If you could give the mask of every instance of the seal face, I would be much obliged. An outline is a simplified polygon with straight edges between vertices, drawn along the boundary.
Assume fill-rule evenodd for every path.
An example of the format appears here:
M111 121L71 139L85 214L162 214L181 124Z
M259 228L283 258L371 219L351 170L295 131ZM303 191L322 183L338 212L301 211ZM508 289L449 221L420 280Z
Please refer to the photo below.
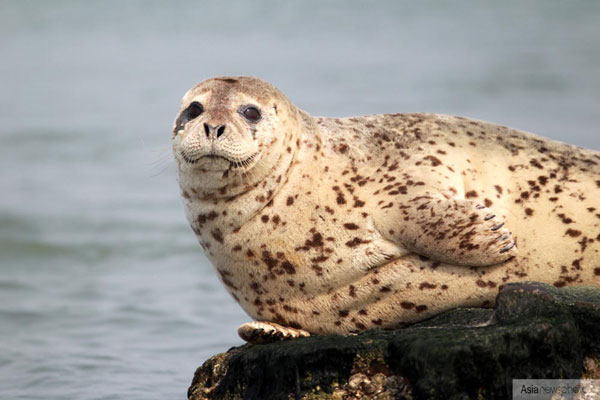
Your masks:
M284 129L287 121L297 118L297 112L276 89L266 84L261 85L250 79L218 78L206 82L189 91L184 98L181 110L175 124L173 135L173 144L181 178L195 182L190 187L191 193L202 198L225 198L237 195L262 182L284 162L290 163L291 154L286 157L280 157L289 145L290 139L296 132Z
M295 107L280 91L260 79L248 77L225 77L206 80L185 93L173 132L173 147L186 214L192 228L227 289L249 315L260 322L242 325L239 334L251 341L259 329L270 337L289 338L312 334L356 332L375 327L391 328L415 322L454 307L490 307L501 284L525 279L547 282L556 286L600 284L600 154L487 122L436 114L394 114L346 118L315 118Z

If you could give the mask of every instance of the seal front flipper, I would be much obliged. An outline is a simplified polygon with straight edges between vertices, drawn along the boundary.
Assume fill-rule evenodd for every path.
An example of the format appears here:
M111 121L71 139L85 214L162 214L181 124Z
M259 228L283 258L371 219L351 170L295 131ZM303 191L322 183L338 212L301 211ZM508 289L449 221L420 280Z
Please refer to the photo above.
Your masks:
M310 336L310 333L306 331L289 327L285 327L272 322L262 321L253 321L241 325L238 329L238 335L244 340L249 343L256 344L262 344L293 339L301 337L306 337Z
M443 197L437 194L424 193L410 198L404 207L402 220L398 221L398 226L393 239L412 251L442 262L458 265L473 266L487 266L504 262L517 254L516 245L511 233L500 218L490 209L473 201Z

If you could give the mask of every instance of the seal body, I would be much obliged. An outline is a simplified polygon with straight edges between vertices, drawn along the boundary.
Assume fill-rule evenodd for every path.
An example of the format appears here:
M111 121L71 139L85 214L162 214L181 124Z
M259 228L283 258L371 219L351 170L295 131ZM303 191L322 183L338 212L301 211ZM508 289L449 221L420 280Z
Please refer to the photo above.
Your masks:
M600 153L557 142L506 127L465 118L433 114L401 114L340 118L319 118L297 109L278 89L256 78L239 77L209 79L186 93L174 128L173 145L186 215L200 243L229 292L252 318L318 334L357 332L375 327L395 328L455 307L491 307L499 287L506 282L532 280L561 285L600 285ZM202 109L201 113L189 111L194 104Z

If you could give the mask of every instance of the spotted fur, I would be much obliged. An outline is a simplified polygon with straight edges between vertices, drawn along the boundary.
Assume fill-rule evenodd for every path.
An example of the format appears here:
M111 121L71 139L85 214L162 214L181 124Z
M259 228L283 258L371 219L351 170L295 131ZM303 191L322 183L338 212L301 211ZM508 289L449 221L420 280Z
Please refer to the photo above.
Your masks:
M173 146L187 219L226 288L252 318L316 334L357 332L376 327L391 328L415 322L454 307L491 307L501 284L523 280L548 282L556 286L600 284L600 154L491 123L438 114L392 114L345 118L315 118L295 107L278 89L256 78L238 77L209 79L193 88L182 98L181 113L195 100L203 105L205 112L187 123L181 116L175 122ZM257 106L263 115L257 123L246 122L237 110L248 103ZM225 134L215 139L201 127L225 125Z

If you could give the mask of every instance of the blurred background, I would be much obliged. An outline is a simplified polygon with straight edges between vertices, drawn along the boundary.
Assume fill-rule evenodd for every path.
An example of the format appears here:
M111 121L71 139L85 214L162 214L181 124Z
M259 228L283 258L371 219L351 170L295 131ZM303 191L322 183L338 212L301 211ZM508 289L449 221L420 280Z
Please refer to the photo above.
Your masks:
M377 2L304 0L292 2L243 1L14 1L0 1L0 386L0 399L184 399L195 368L210 356L240 343L235 328L248 319L222 287L185 221L170 151L171 128L182 94L197 82L218 75L255 75L268 80L284 91L298 106L315 115L344 116L373 113L422 111L456 114L499 123L586 147L600 150L600 1L475 1L445 2L381 1Z

